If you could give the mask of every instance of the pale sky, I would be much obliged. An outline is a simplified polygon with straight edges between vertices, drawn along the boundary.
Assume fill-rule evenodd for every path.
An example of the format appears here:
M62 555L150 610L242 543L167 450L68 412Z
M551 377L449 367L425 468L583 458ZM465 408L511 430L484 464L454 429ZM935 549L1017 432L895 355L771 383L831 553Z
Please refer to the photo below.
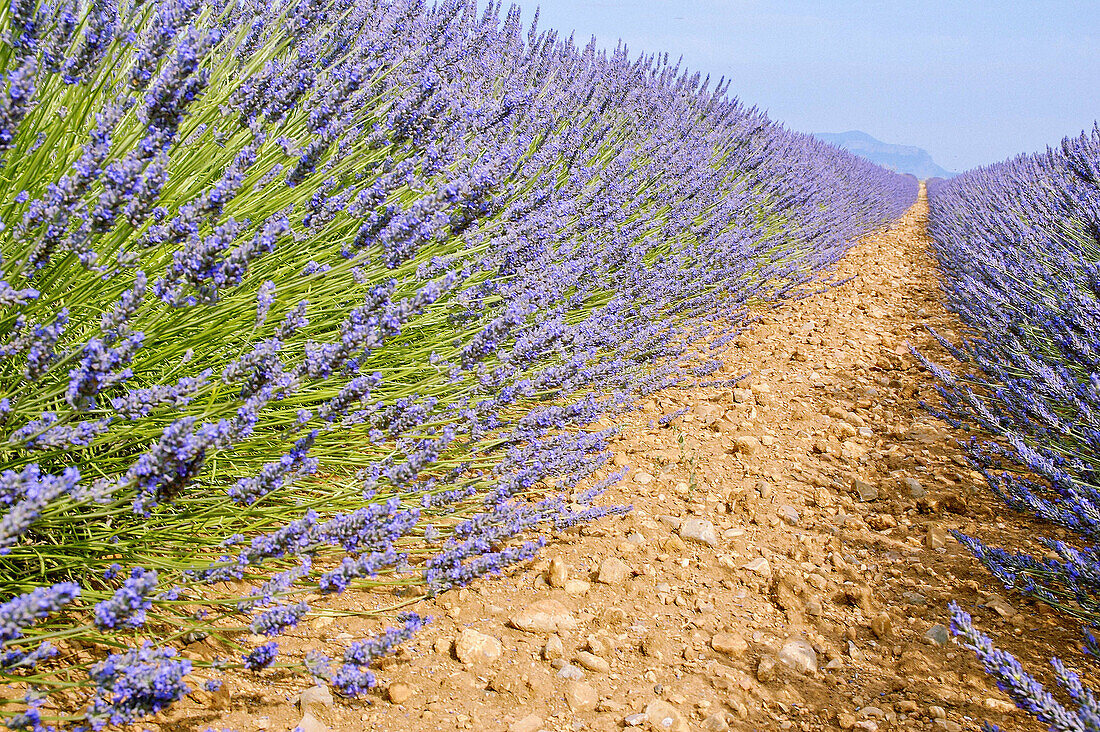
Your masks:
M806 132L837 132L858 129L886 142L924 147L942 167L958 171L1025 152L1034 152L1090 127L1100 116L1100 0L1055 2L1048 0L879 0L542 0L540 26L575 32L581 46L594 34L601 45L612 46L621 37L633 51L667 51L695 70L732 79L731 93L794 129ZM520 1L528 21L537 3Z

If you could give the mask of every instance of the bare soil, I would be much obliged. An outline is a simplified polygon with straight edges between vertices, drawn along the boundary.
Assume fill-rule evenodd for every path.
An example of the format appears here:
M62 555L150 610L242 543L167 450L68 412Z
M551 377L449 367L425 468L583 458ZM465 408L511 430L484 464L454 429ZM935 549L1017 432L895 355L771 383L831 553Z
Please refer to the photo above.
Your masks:
M1041 729L993 686L969 652L933 626L949 626L947 603L954 598L1028 668L1043 668L1052 654L1075 655L1077 628L1061 616L1009 593L949 534L956 528L1003 546L1030 547L1035 525L1004 508L968 466L949 431L919 405L937 398L930 377L910 354L909 343L938 361L949 360L926 327L952 338L961 326L942 306L925 230L927 204L923 197L898 223L856 244L832 273L848 282L812 296L758 309L756 324L725 352L725 376L752 373L738 388L666 390L620 421L623 431L613 445L614 466L630 466L631 474L605 500L634 506L630 513L557 536L537 560L409 608L435 618L432 625L378 669L380 688L369 698L298 705L306 680L279 674L233 677L217 695L201 691L150 727L177 730L234 729L433 730L717 730L977 730L986 718L1009 730ZM335 615L313 619L283 644L289 650L315 648L331 654L380 626L375 621L338 615L341 608L375 607L383 601L369 593L343 595L330 605ZM658 419L685 407L689 410L663 428Z

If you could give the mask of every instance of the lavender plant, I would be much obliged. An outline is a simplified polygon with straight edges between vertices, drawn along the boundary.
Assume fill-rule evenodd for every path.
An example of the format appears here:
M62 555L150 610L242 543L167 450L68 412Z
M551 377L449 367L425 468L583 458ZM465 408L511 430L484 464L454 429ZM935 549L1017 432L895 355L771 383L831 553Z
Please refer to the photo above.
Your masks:
M72 2L14 2L0 9L0 154L0 602L0 676L12 692L0 697L0 715L16 730L61 722L99 729L163 709L227 668L299 667L352 696L374 685L368 665L423 625L417 615L348 649L342 660L283 658L276 638L310 613L305 597L373 587L394 605L460 585L535 555L549 533L623 509L594 503L607 484L604 415L630 408L638 395L703 377L715 369L714 352L742 325L747 302L795 293L837 258L852 239L899 214L915 195L915 183L777 125L715 85L657 56L602 51L519 23L519 11L458 0L429 5L417 0ZM221 651L213 662L182 658L175 649L204 636Z
M968 334L960 344L947 344L961 364L957 372L928 363L939 378L946 420L980 428L998 439L972 442L970 456L996 493L1010 506L1060 528L1058 535L1039 539L1046 549L1042 556L986 545L976 538L959 535L960 540L1008 587L1059 609L1094 629L1100 622L1100 400L1097 329L1100 320L1100 127L1064 141L1059 148L971 171L950 181L930 181L930 228L948 302L967 326ZM1055 661L1060 682L1081 705L1074 713L1065 711L1010 657L993 649L992 642L970 626L969 616L956 608L955 619L966 640L1019 703L1056 729L1099 729L1094 698L1077 676ZM1086 649L1098 650L1086 629Z

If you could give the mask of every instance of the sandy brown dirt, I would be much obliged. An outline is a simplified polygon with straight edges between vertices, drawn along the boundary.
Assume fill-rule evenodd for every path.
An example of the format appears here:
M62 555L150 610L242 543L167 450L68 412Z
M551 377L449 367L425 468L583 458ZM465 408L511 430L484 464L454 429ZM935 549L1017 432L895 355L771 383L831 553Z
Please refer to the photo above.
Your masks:
M557 537L537 561L411 608L437 620L378 671L383 686L370 698L297 705L305 679L276 675L231 681L214 699L204 692L159 722L164 729L286 729L298 723L321 730L610 730L623 728L689 730L977 729L986 718L1011 731L1041 728L991 685L970 654L946 636L947 604L953 598L974 611L981 625L1033 669L1076 642L1075 631L1061 617L1007 594L947 531L960 528L1001 544L1023 545L1029 528L1022 518L1007 514L966 465L948 432L922 409L918 400L936 398L927 374L909 354L907 342L936 357L944 354L926 330L927 325L951 335L959 326L939 304L934 264L926 252L924 197L893 228L862 240L839 264L835 276L852 280L824 293L758 311L759 322L728 349L725 375L753 374L737 388L665 391L622 420L622 435L613 443L614 464L633 468L626 482L608 492L607 501L633 504L633 512ZM296 644L333 653L378 625L358 618L321 617L298 630ZM655 420L686 406L689 411L664 428Z

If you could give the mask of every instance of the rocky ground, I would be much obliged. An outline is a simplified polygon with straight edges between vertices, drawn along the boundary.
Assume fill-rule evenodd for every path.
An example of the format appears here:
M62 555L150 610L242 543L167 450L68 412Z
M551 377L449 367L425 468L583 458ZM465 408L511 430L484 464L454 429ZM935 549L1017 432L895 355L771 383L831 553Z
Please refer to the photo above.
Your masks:
M663 392L622 421L622 433L613 446L615 466L630 466L631 474L606 500L634 505L633 512L560 536L535 560L498 577L411 607L436 621L379 670L380 691L366 700L333 700L326 691L289 676L231 679L216 696L201 692L159 724L164 729L275 729L334 730L665 730L975 730L985 718L1009 730L1040 729L989 682L970 654L949 636L946 605L953 598L974 611L978 624L1031 667L1042 667L1050 654L1077 645L1076 632L1063 618L1007 594L948 532L958 528L999 544L1027 545L1028 523L1004 510L967 466L948 432L918 405L936 393L906 344L945 360L927 325L951 337L958 323L939 305L934 263L926 252L923 197L897 224L853 247L835 274L847 284L758 313L760 320L727 351L725 374L752 373L738 388ZM340 615L335 611L301 628L292 644L338 653L341 646L377 628L377 623ZM661 428L658 418L686 407L686 413Z

